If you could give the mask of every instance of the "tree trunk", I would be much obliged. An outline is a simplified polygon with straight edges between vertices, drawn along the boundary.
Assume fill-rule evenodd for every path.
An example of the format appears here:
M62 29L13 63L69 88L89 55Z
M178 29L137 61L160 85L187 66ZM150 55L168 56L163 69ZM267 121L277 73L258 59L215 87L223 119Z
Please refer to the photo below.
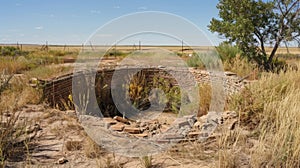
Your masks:
M265 66L265 70L270 71L268 70L273 70L271 68L273 67L271 66L273 62L273 59L275 55L280 43L279 40L275 43L275 44L271 53L267 61L264 66Z

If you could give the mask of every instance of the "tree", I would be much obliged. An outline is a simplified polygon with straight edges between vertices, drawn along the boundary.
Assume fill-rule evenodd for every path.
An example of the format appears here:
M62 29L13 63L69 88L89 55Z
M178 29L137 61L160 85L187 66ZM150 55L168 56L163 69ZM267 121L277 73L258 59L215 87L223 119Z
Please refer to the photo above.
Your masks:
M226 38L228 43L235 43L243 52L243 56L246 56L250 60L254 61L263 68L268 71L272 70L274 67L274 60L277 49L282 44L288 44L288 42L295 41L300 45L300 19L299 15L300 11L300 0L273 0L269 1L255 0L220 0L217 6L219 10L219 19L213 18L210 23L209 28L211 32L218 32L221 36ZM266 46L271 46L272 49L269 55L266 50Z

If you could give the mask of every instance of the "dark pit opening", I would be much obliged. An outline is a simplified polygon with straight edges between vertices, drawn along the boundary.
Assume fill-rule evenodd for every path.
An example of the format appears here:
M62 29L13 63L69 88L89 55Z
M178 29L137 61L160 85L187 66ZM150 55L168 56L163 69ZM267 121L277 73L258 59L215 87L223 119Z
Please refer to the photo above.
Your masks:
M176 80L173 76L166 71L162 69L154 68L148 68L140 70L132 76L124 75L124 79L125 78L130 81L128 85L120 86L121 87L128 90L130 102L139 110L147 110L150 106L150 99L155 99L159 100L159 98L149 96L150 91L154 88L158 88L164 91L167 99L165 108L164 109L165 112L172 112L177 113L180 109L181 96L180 89ZM73 109L75 108L73 102L77 102L79 101L74 101L75 97L72 97L72 80L74 77L78 77L78 74L68 74L52 80L46 81L43 88L43 96L50 106L58 108L62 110ZM111 91L111 83L113 75L115 71L114 69L104 69L98 71L96 75L95 86L94 84L97 103L93 103L87 111L90 111L89 115L94 115L99 116L99 114L93 114L93 111L96 111L97 106L99 107L104 117L123 116L116 107L112 98ZM79 76L80 82L86 82L88 86L89 79L88 81L84 75ZM122 69L118 69L117 71L127 71L134 70L134 68L126 68ZM87 92L84 89L83 92Z
M139 71L132 76L128 75L123 76L128 83L126 84L122 84L122 91L127 91L128 94L126 95L132 105L139 110L147 110L151 105L151 99L154 99L160 103L166 103L164 110L165 111L177 113L180 109L181 95L177 82L169 73L163 70L155 68L151 68L145 69ZM117 115L122 116L121 112L119 112L112 98L111 89L111 85L112 77L114 70L110 71L103 71L102 73L98 73L96 79L96 92L97 102L100 109L102 113L105 117L112 117ZM157 88L158 88L164 92L167 99L162 100L154 94L150 95L151 90ZM128 69L120 69L117 71L128 71Z

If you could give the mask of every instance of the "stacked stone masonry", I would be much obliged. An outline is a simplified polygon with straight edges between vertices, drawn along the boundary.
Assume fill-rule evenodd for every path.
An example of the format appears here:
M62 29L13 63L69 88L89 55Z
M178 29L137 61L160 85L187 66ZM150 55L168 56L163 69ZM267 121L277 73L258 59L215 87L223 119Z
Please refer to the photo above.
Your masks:
M171 82L173 86L179 85L173 76L176 76L177 80L183 80L187 78L193 78L200 84L206 84L214 86L214 83L218 82L222 83L226 94L231 95L239 91L245 85L245 81L241 80L242 79L235 74L230 72L210 72L202 70L192 68L186 69L179 69L149 68L140 70L146 75L147 80L151 81L154 76L158 74L160 78L164 78L170 82ZM43 86L43 95L45 99L51 106L56 107L63 109L66 104L70 104L70 95L72 95L72 79L81 73L75 74L71 73L51 79L45 80L40 80L40 82ZM107 69L103 68L105 69L98 70L96 74L96 86L96 90L105 87L106 94L110 95L111 82L113 74L116 70L112 69ZM125 71L132 70L135 68L125 67L117 70L118 71ZM217 86L220 87L220 85Z

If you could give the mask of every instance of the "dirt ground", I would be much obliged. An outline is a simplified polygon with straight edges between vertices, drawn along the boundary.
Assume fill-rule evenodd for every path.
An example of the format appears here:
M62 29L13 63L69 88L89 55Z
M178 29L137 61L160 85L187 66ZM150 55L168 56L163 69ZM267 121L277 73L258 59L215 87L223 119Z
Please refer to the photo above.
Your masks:
M20 110L20 121L26 121L26 129L34 128L28 136L31 136L31 140L27 142L28 149L24 153L9 159L7 162L7 167L80 167L84 168L91 167L123 167L127 168L138 167L182 167L186 168L197 167L218 167L218 159L219 151L218 146L219 142L216 137L221 135L222 130L218 131L204 143L195 142L189 141L180 143L172 147L169 150L150 157L151 163L147 162L147 157L141 158L133 158L124 156L120 156L100 147L96 144L88 137L83 128L78 121L75 111L72 110L62 111L50 108L45 105L27 105ZM174 117L167 113L161 115L166 119ZM228 125L221 126L227 129ZM250 159L245 156L244 160L245 160ZM249 145L252 145L249 140Z
M28 151L24 153L9 159L7 163L7 167L86 167L137 167L145 167L144 159L138 158L132 158L124 156L119 156L98 146L88 137L78 121L75 113L73 110L65 111L60 111L56 109L49 108L44 105L27 105L20 110L20 121L30 121L26 123L27 127L36 127L31 140L27 145L29 146ZM181 148L185 145L181 144L180 147L171 148L170 150L151 157L151 166L156 167L215 167L215 163L208 160L203 161L196 159L190 159L177 157L178 148ZM169 118L170 113L165 115ZM61 159L62 163L58 163Z

